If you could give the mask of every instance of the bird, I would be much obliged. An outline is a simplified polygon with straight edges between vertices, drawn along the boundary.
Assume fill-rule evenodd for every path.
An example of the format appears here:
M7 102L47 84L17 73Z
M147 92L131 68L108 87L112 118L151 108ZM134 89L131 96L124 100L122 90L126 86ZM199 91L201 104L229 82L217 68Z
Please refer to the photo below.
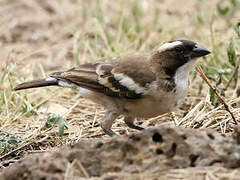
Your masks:
M72 88L78 91L81 96L89 99L105 107L106 111L105 116L100 125L105 134L112 136L117 135L111 128L115 120L121 115L124 117L123 120L128 127L139 130L143 130L144 128L135 124L135 119L150 118L158 116L175 110L182 103L187 91L189 84L189 74L198 58L205 56L211 53L209 50L190 40L174 40L165 42L148 53L131 55L114 59L103 58L91 63L86 63L68 70L64 71L50 73L47 78L22 83L17 85L14 89L16 91L24 89L48 86L56 86Z

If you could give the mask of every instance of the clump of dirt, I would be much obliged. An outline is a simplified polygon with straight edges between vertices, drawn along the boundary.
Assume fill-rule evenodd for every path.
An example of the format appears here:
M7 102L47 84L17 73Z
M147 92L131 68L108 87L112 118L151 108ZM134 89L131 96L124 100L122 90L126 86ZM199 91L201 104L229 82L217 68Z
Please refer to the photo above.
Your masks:
M51 152L29 156L5 169L0 177L1 180L6 179L11 180L20 179L74 179L78 178L105 179L154 179L161 177L161 179L169 179L179 177L186 179L190 179L194 177L202 178L209 174L213 173L215 177L219 177L232 178L240 176L240 157L239 132L236 136L226 137L220 134L210 130L201 130L186 129L178 127L169 127L169 125L162 125L162 126L125 136L115 137L110 139L98 140L83 140L74 145L65 146L57 150Z

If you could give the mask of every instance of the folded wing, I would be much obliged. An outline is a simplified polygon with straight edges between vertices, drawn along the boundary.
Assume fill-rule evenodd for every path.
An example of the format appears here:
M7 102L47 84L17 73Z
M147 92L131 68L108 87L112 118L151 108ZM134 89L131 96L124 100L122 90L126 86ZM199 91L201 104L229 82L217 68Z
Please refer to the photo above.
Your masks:
M59 80L67 83L71 83L84 88L94 91L103 93L108 96L125 98L132 99L136 99L141 97L144 93L146 85L151 82L155 80L154 75L149 68L147 64L138 62L137 65L138 66L141 64L142 67L136 67L136 62L134 66L131 66L131 62L129 65L129 60L125 61L110 61L109 63L105 62L101 62L84 64L78 67L70 69L70 70L62 72L57 72L50 74L50 76ZM138 59L132 59L135 61L138 61Z

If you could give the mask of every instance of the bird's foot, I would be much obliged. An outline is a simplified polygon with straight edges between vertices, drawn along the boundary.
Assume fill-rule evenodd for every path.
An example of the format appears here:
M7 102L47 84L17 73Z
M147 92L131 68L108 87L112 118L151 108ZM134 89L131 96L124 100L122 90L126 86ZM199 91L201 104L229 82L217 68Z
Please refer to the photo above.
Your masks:
M113 131L110 129L106 129L102 127L103 131L108 135L112 137L113 136L117 136L117 134Z
M130 128L138 130L144 130L144 128L136 125L132 122L126 121L125 120L126 125Z

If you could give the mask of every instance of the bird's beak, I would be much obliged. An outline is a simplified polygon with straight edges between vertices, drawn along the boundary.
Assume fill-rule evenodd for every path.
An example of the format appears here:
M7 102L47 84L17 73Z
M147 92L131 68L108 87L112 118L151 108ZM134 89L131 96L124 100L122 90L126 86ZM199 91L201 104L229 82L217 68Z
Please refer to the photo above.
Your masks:
M196 45L192 51L191 55L191 59L192 59L200 57L207 55L211 53L209 50L198 45Z

